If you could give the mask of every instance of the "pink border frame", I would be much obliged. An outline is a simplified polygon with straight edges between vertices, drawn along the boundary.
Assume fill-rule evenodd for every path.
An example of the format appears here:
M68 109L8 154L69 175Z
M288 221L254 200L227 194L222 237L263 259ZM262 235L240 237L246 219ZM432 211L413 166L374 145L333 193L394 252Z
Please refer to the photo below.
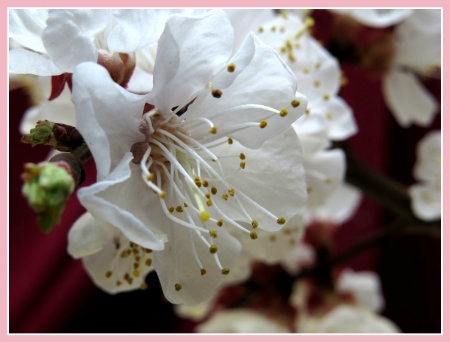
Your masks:
M5 323L1 325L0 339L5 340L23 341L27 340L46 341L59 341L62 337L68 341L82 340L108 341L123 341L124 336L106 335L32 335L8 334L8 267L7 263L8 251L8 229L4 229L4 233L0 237L1 244L6 247L0 264L1 274L5 277L0 284L0 289L4 294L0 300L0 306L4 309L0 313L0 320ZM296 334L274 336L266 335L185 335L176 335L132 335L133 341L146 341L150 338L160 341L175 341L181 338L186 342L213 340L219 342L233 338L236 342L254 340L260 342L271 341L275 338L283 340L322 341L378 341L379 335L352 336L294 335ZM0 34L5 38L3 45L5 49L1 57L3 66L1 73L2 82L0 86L2 103L7 103L7 12L8 7L62 7L79 6L93 7L93 0L87 0L67 1L63 3L59 0L44 0L37 3L30 0L3 0L1 21ZM449 317L450 305L448 293L450 284L450 271L444 260L448 260L450 253L450 240L445 240L445 229L442 229L443 300L442 334L436 335L406 335L384 336L384 341L424 341L430 339L434 341L447 341L450 336L450 324ZM211 1L203 0L164 0L164 7L220 7L226 3L226 7L260 7L280 8L287 7L308 7L312 2L306 2L290 0L229 0L220 4L216 2L211 6ZM443 7L443 40L450 35L449 23L450 15L446 8L444 0L376 0L376 7ZM374 7L374 1L360 0L315 0L313 8L325 7ZM450 142L450 137L444 134L442 143L443 149L443 209L450 200L450 183L444 175L449 172L446 161L450 159L450 149L446 149L446 144ZM4 148L0 150L2 163L8 171L8 110L6 110L0 132ZM0 208L0 217L8 228L8 198L7 171L1 173L0 192L7 195L2 200L3 204ZM450 73L444 66L448 59L448 46L443 43L442 95L448 87ZM158 1L132 0L125 3L129 7L148 7L152 5L157 7L163 4ZM123 7L125 2L116 0L98 0L94 2L96 7ZM445 115L442 115L442 129L446 131L450 129L450 120L444 120ZM446 107L442 103L442 113ZM447 213L443 210L443 217Z

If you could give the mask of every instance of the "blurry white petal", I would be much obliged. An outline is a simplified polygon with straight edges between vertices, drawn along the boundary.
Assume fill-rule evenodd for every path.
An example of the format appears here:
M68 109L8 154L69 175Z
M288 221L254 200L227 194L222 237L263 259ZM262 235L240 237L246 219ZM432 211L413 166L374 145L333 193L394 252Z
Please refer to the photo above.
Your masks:
M48 11L45 9L9 9L9 36L21 45L37 52L45 53L45 49L41 38L42 32L46 25L46 20L48 16Z
M9 51L9 72L13 73L26 74L32 74L40 76L47 76L58 75L63 73L63 71L57 67L47 55L43 55L35 52L19 48L20 49L14 49Z

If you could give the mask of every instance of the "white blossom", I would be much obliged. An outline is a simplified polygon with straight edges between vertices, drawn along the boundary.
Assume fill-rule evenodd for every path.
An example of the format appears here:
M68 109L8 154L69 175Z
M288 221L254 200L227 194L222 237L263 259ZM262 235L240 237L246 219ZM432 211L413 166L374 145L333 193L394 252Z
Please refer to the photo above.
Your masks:
M412 9L332 9L331 11L344 15L348 15L359 22L365 25L379 28L391 26L397 24L401 22L411 15L415 11Z
M299 141L294 131L286 128L304 112L307 102L304 96L296 92L295 78L273 50L250 33L238 52L230 60L230 53L233 47L232 28L222 11L213 11L197 17L175 15L169 18L158 44L152 93L142 96L129 93L111 80L105 69L93 63L84 63L77 67L73 77L73 100L76 106L78 126L97 163L98 183L77 192L81 202L95 218L116 227L129 240L153 251L153 263L167 298L172 302L194 305L208 298L232 270L240 251L240 244L223 228L224 222L248 233L248 239L257 237L259 229L277 231L302 208L306 194ZM257 226L258 230L248 229L244 225ZM155 107L145 111L147 103Z

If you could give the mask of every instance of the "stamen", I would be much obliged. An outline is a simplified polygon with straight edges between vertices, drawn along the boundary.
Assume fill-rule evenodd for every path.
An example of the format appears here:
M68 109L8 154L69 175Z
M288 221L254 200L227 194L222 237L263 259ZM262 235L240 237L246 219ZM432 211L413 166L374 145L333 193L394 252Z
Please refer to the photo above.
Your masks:
M256 231L252 231L251 233L250 231L250 235L249 233L251 239L254 240L258 238L258 235Z
M177 282L174 286L176 291L178 292L182 289L182 285L178 283Z
M230 63L227 68L227 71L230 72L230 73L235 71L235 65L234 63Z
M215 229L212 229L209 231L209 235L214 238L217 238L218 236L218 234L216 230Z
M210 253L213 254L217 253L218 249L217 245L213 244L212 244L209 249Z
M224 275L228 275L230 273L230 269L228 268L223 268L221 271L222 274Z

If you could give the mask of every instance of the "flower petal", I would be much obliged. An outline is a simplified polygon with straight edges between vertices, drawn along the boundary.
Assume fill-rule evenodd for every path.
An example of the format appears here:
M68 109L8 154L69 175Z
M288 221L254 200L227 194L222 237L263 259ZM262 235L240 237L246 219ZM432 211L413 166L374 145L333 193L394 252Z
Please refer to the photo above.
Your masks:
M412 14L414 10L412 9L333 9L332 11L342 14L348 15L365 25L379 28L391 26L397 24Z
M411 72L402 72L397 70L393 70L385 77L383 85L383 90L387 105L400 125L403 127L408 127L413 123L422 126L429 126L433 120L436 109L436 101L434 98Z
M412 200L412 209L415 215L419 218L426 221L431 221L439 219L441 216L441 189L437 189L431 186L427 185L415 184L409 188L409 193Z
M73 225L68 235L68 253L74 258L79 258L99 252L105 243L114 233L115 229L100 221L94 219L92 215L88 212L81 215Z
M174 106L185 106L192 100L195 93L205 88L211 79L216 68L222 64L228 59L233 47L233 30L226 15L221 10L216 10L197 17L174 15L167 21L165 29L158 43L158 52L155 63L154 86L150 103L155 104L166 116Z
M39 54L32 51L27 50L19 48L17 49L9 50L9 72L13 73L24 74L32 74L40 76L47 76L58 75L63 73L52 61L48 56Z
M118 228L130 241L134 241L141 246L155 250L163 249L165 236L155 224L164 222L165 218L160 206L158 198L149 188L143 186L143 182L140 176L140 167L129 162L133 159L132 153L128 152L124 156L120 163L104 180L79 190L78 195L80 201L83 205L95 218L108 223Z
M44 53L46 52L41 37L42 32L46 25L46 20L48 16L48 10L44 9L9 9L9 37L14 39L19 44L34 51Z
M111 51L127 53L131 52L135 52L141 49L146 48L157 42L164 28L164 25L169 16L173 14L185 12L185 10L165 9L119 9L113 11L112 16L117 24L108 35L107 40L108 47Z
M265 45L254 34L250 33L241 48L231 60L229 64L234 64L235 68L233 72L229 72L226 65L222 70L212 81L213 87L220 89L222 93L221 97L217 98L210 94L199 104L194 103L185 114L186 122L200 116L211 120L217 128L217 135L224 134L229 131L228 135L245 146L251 148L259 148L264 141L280 133L303 114L307 104L306 98L301 94L295 93L296 85L295 79L290 70L273 49ZM192 136L197 137L199 142L203 143L212 139L207 125L203 125L192 131ZM248 123L253 123L253 125L233 133L233 127ZM262 130L260 124L264 120L268 123ZM269 106L271 110L258 108L257 106ZM285 107L286 115L281 116L280 112ZM293 100L299 101L296 106L291 105Z
M130 93L112 81L106 69L94 63L85 63L78 66L72 78L73 86L72 98L77 111L77 129L81 132L93 155L97 165L98 179L103 179L119 162L125 153L129 151L134 143L144 141L144 136L138 128L142 118L142 113L145 103L145 97Z
M155 267L164 293L166 298L173 303L181 303L189 305L196 305L212 296L219 286L227 279L227 275L222 274L222 269L218 267L215 260L208 247L191 230L174 223L172 228L166 229L166 233L170 238L169 242L166 244L164 250L154 252L155 260ZM217 256L223 268L229 268L231 274L232 273L241 249L239 242L224 229L218 230L218 237L214 239L214 244L218 247ZM194 253L196 254L207 274L202 275ZM183 287L177 291L174 284L179 284ZM192 247L192 242L195 247L195 253ZM173 234L169 231L173 229Z
M97 54L98 48L94 43L94 38L106 27L108 20L108 14L107 10L50 10L47 25L42 34L42 39L47 52L53 61L58 67L66 72L74 72L76 65L86 61L97 62Z

